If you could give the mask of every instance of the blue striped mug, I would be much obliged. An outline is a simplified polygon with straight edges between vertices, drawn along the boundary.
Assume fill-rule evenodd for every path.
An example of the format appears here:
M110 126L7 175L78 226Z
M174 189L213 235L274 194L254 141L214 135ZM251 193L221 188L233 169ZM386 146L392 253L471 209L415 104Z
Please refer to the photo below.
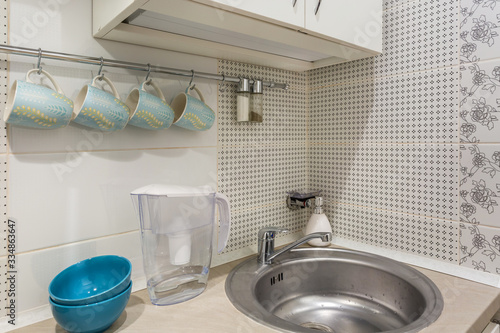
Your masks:
M180 94L175 97L171 104L172 108L174 111L174 125L190 130L197 131L204 131L210 129L215 121L215 113L206 103L200 91L193 85L193 86L187 88L185 92ZM200 98L200 100L188 94L191 90L195 90Z
M132 90L126 99L125 103L129 108L131 112L129 123L131 125L150 130L160 130L170 127L174 119L174 113L171 107L167 103L163 94L156 83L151 80L143 82L139 87ZM151 94L146 91L146 86L152 86L158 96Z
M121 101L118 93L112 82L108 78L103 75L97 75L92 81L92 83L87 85L81 89L75 100L73 115L73 121L81 125L107 132L117 131L123 129L126 125L129 119L129 109L126 104ZM96 81L101 80L111 88L112 94L98 88Z
M62 90L53 77L47 71L36 69L32 69L26 75L26 81L16 80L9 91L3 118L5 122L13 125L43 129L55 129L67 126L71 119L73 108L73 101L65 96ZM48 78L56 90L34 83L30 78L30 75L34 73L38 73Z

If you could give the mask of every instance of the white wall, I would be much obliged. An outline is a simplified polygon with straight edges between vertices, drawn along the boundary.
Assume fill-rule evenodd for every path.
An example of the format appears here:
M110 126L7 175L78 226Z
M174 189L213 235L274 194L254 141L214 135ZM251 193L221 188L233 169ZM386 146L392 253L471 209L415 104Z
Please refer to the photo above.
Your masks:
M198 133L174 127L158 132L152 132L127 126L122 132L103 134L72 123L67 128L46 131L12 127L8 131L8 146L5 153L0 153L0 158L8 162L8 216L17 220L18 277L18 323L31 320L22 316L22 311L47 304L48 295L47 288L49 281L63 268L82 259L102 254L114 254L126 256L133 262L133 278L142 277L142 265L138 225L129 194L135 188L154 182L200 185L217 183L217 124L209 131ZM10 2L10 44L18 46L137 62L207 72L217 73L217 60L94 39L91 34L91 1L53 1L53 6L45 7L38 1L18 0ZM42 60L42 67L54 76L68 97L74 99L80 90L99 71L97 66ZM143 80L145 73L104 68L105 74L115 83L123 101L131 89ZM177 77L159 76L152 74L153 78L161 87L168 101L187 87L188 79ZM36 65L36 58L10 56L9 87L15 80L24 79L25 73ZM217 109L217 82L195 80L210 107Z

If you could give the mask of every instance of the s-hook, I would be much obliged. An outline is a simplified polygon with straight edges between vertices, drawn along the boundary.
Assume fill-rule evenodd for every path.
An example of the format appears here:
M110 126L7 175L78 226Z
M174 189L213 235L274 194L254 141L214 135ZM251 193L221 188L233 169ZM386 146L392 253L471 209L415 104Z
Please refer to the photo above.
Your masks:
M102 80L102 76L104 76L104 74L102 74L102 70L104 65L104 60L102 56L100 58L100 67L98 73L99 80Z
M192 73L190 81L188 86L190 90L194 89L195 85L191 86L192 83L194 79L195 73L195 71L193 70L191 70L191 74Z
M40 75L42 71L41 63L42 55L42 50L40 47L38 50L38 59L37 66L38 72L36 73Z
M149 79L149 77L151 73L151 66L149 62L147 65L147 74L145 80L146 85L149 85L151 81L151 79Z
M225 82L225 74L223 73L221 73L222 77L222 80L220 84L219 85L219 92L222 93L226 92L227 88L223 91L221 89L223 85Z

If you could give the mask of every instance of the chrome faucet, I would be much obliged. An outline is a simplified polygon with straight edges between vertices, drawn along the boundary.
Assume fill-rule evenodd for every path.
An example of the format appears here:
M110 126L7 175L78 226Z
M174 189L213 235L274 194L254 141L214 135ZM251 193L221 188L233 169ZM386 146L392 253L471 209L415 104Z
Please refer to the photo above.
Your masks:
M266 264L271 264L273 259L280 255L293 249L312 239L316 238L320 238L323 242L331 241L332 237L332 233L328 232L318 232L309 234L300 239L293 243L286 246L278 251L274 251L274 246L275 236L279 233L285 233L289 231L288 229L276 227L266 227L259 230L258 235L258 255L257 259L259 263Z

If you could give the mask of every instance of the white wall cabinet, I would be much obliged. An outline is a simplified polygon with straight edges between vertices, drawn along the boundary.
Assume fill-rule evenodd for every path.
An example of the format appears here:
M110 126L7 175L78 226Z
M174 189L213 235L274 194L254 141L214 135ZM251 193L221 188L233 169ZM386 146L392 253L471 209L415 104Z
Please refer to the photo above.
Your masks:
M328 39L346 42L361 47L381 52L382 24L382 7L380 1L368 0L344 1L346 0L305 0L305 31L310 34Z
M382 47L382 0L358 0L352 3L340 0L323 0L318 11L314 13L318 0L197 0L93 0L93 31L94 37L206 56L286 69L301 71L364 58L380 54Z
M221 0L193 0L197 2L206 4L215 8L217 8L264 20L292 28L300 29L305 27L305 0Z

